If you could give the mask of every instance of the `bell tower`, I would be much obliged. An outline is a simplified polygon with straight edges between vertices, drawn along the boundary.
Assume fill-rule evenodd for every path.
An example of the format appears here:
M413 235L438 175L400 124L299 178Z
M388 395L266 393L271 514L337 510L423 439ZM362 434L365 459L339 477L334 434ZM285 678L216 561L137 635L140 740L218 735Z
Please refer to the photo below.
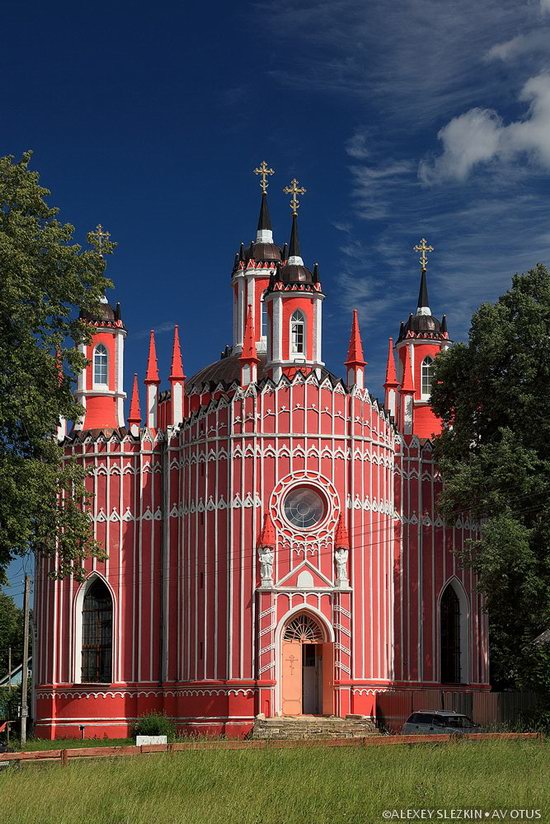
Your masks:
M442 349L448 348L450 342L447 330L446 315L442 317L441 321L432 315L428 295L427 276L428 254L434 251L424 238L412 249L420 254L421 276L416 313L410 314L406 323L402 323L395 349L398 356L398 376L400 401L398 407L400 428L406 434L414 434L422 438L429 438L441 432L441 423L432 410L430 403L434 360ZM390 379L391 386L386 389L393 390L393 384Z
M235 257L232 279L233 293L233 354L242 354L245 331L250 306L252 325L252 334L257 352L265 354L267 347L267 314L264 293L277 266L282 261L282 250L274 243L272 224L268 206L267 191L269 183L269 177L275 173L264 159L253 172L260 177L261 201L255 240L245 247L243 243Z
M78 377L76 398L84 408L84 414L75 424L75 430L112 429L125 427L124 408L124 401L126 397L123 386L124 341L127 333L122 321L119 302L114 308L109 305L107 298L103 297L97 311L91 314L81 312L80 317L92 330L91 342L78 346L88 363ZM100 254L110 235L99 224L95 232L89 233L89 238Z
M264 299L267 306L267 373L276 383L284 373L291 378L298 370L306 374L315 371L319 377L323 366L321 356L322 334L322 302L324 298L319 280L318 265L314 265L313 272L306 268L301 254L298 231L298 195L304 194L306 190L298 185L298 181L294 179L283 191L291 196L292 224L288 256L276 269L270 280Z

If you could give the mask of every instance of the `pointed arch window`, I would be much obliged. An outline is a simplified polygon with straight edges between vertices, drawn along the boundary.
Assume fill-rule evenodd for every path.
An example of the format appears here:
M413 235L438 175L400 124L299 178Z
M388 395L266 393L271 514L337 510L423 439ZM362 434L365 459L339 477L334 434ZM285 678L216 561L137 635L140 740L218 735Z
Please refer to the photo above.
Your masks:
M304 315L300 310L296 310L291 317L291 354L296 355L305 355L305 319Z
M448 584L443 594L441 601L441 682L454 684L461 683L461 652L461 617L460 602L453 586Z
M427 398L431 397L433 376L433 358L428 356L422 361L421 368L421 393L423 398Z
M102 344L99 344L95 349L93 358L94 378L94 384L99 385L108 385L108 355L106 347Z
M97 578L90 586L85 594L82 610L82 656L81 681L85 683L112 683L112 639L113 609L111 596L106 585L101 579Z
M262 295L261 302L261 337L267 337L268 321L267 303Z

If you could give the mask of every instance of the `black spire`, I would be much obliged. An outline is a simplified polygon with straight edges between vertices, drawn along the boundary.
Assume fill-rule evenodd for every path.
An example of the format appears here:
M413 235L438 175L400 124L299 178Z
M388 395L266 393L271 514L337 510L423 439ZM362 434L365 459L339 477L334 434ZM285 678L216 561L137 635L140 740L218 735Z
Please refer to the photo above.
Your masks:
M317 262L314 263L312 278L314 284L318 283L319 281L319 267Z
M293 214L291 234L290 240L289 253L289 257L301 257L300 247L298 233L297 219L297 215Z
M447 320L446 315L443 315L440 330L441 334L443 334L447 333Z
M272 230L272 225L267 203L267 197L265 193L262 193L261 204L258 223L257 228L258 231L263 230Z
M426 269L422 269L420 286L418 299L417 308L422 308L429 307L429 301L428 294L426 273Z

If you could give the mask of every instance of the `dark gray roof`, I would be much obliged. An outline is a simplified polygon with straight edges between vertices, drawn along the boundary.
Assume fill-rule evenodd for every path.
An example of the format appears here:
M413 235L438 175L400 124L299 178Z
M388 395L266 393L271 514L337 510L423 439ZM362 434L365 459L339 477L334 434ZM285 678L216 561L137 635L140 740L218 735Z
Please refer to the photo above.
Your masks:
M229 355L203 368L194 375L186 380L186 391L190 392L193 388L198 389L202 387L206 390L213 389L220 384L227 387L236 382L240 382L241 370L239 355ZM257 368L258 376L258 383L266 377L265 372L266 355L260 354ZM339 379L323 367L322 372L322 379L328 376L334 385L339 382Z

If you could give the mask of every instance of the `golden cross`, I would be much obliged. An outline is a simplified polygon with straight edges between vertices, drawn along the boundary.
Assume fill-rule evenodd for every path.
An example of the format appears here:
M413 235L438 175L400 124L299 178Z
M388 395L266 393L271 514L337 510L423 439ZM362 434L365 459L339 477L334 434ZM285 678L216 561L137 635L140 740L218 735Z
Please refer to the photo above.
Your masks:
M269 168L265 160L263 160L257 169L253 169L254 173L261 176L260 186L263 194L266 194L268 185L268 176L272 175L275 173L273 169Z
M96 230L88 233L87 238L89 243L94 246L97 252L101 255L103 252L103 248L104 242L108 242L110 237L110 233L108 231L104 231L102 225L98 224Z
M293 215L297 215L297 211L300 205L300 204L297 198L297 194L303 194L307 191L305 188L298 186L298 182L296 178L293 178L290 184L283 189L284 193L292 195L290 202L291 209Z
M422 271L426 271L428 262L427 253L433 252L434 248L430 245L428 245L426 239L422 238L419 243L413 247L413 251L419 252L421 256L420 257L419 261L421 265Z

